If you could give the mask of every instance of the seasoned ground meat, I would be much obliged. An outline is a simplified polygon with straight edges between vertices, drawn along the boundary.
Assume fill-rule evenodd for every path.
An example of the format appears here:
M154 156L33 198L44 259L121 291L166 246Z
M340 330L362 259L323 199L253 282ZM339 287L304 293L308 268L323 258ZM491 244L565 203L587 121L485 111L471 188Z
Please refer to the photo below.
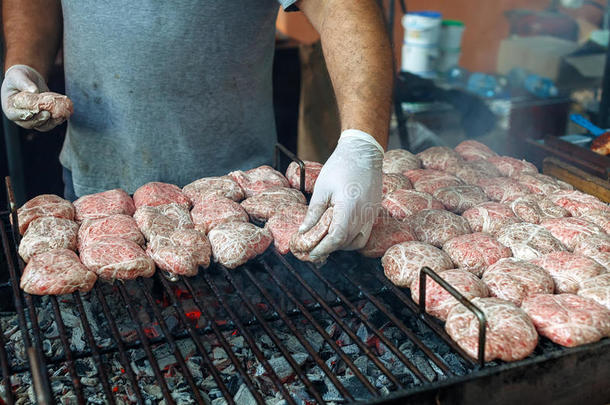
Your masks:
M334 209L331 207L326 210L316 225L315 225L305 233L297 233L293 235L290 244L290 250L294 256L303 261L314 261L310 255L311 251L321 242L328 233L333 216ZM317 261L322 262L326 261L327 257L322 257Z
M168 235L156 235L148 246L147 251L148 255L154 260L159 269L167 271L175 274L187 276L195 276L198 272L199 266L206 268L210 265L211 246L205 235L194 229L178 229Z
M512 178L502 177L493 177L491 178L483 178L478 180L477 185L480 186L491 200L505 203L513 201L519 197L530 193L528 189Z
M26 91L22 91L8 97L7 103L15 108L24 112L20 118L26 120L32 117L42 111L47 111L51 114L51 119L60 120L66 120L73 114L73 103L67 96L52 92L33 93Z
M453 264L450 257L443 251L427 243L414 241L400 243L390 247L383 256L381 261L383 266L385 275L391 282L400 287L409 287L415 278L419 277L419 273L422 267L426 266L437 272L444 270L453 268Z
M467 220L457 215L445 210L423 210L413 215L409 220L413 230L418 240L431 244L438 247L442 247L445 242L455 237L466 234L471 233L471 230Z
M553 293L554 289L554 282L550 274L540 267L530 262L513 258L508 258L500 260L487 268L483 274L482 279L489 289L491 296L500 298L515 303L518 307L526 297L537 294Z
M604 235L595 235L582 240L575 245L574 253L589 257L596 261L610 271L610 236Z
M553 218L560 218L570 216L569 212L563 208L556 205L542 195L534 194L530 194L519 197L510 203L511 208L517 217L519 217L522 221L536 224L540 224L543 220Z
M591 299L604 306L610 310L610 273L605 273L581 282L578 294L583 297Z
M485 297L489 296L489 291L483 282L475 275L467 271L459 269L451 269L438 272L439 276L453 287L468 299L471 300L476 297ZM445 321L451 309L459 303L453 296L433 280L429 276L426 279L426 312L433 316ZM420 282L419 277L415 277L410 287L411 291L411 296L414 302L419 304L419 294Z
M265 165L243 172L244 171L235 171L228 174L240 185L246 197L251 197L272 187L291 187L288 181L281 173L266 165Z
M447 173L443 173L439 175L435 173L426 173L419 177L419 179L413 183L413 187L418 191L424 192L432 194L438 189L446 187L463 185L463 182L457 177Z
M605 203L595 197L576 190L562 190L551 194L548 197L553 203L562 207L569 211L571 215L577 217L582 215L587 212L596 211L609 211L610 207Z
M311 161L304 161L305 165L305 185L304 190L308 193L313 193L315 183L318 177L323 166L322 164L317 162ZM286 171L286 177L290 184L290 186L298 190L300 189L300 166L295 162L291 162Z
M601 265L590 258L576 254L567 252L554 252L532 260L532 263L541 267L550 274L554 281L555 287L555 293L577 293L582 282L602 274L606 273L606 269Z
M561 294L557 295L545 294L540 294L525 299L522 305L523 310L529 315L539 333L554 342L563 346L571 347L594 342L610 335L610 310L592 300L572 294Z
M455 147L455 151L461 155L465 160L470 161L483 160L493 156L497 156L497 153L496 153L483 143L473 140L465 140L459 144Z
M174 204L182 205L188 210L191 206L191 201L187 196L183 194L181 190L178 186L171 184L159 182L150 182L140 187L134 192L133 199L136 209L145 206L149 206L153 207L161 205Z
M109 216L93 220L87 220L82 223L78 231L78 250L80 251L89 244L94 242L102 238L110 236L131 240L141 246L145 246L145 239L133 217L121 214L116 214Z
M604 233L603 229L595 224L583 219L569 217L571 218L565 218L547 219L541 222L541 226L545 227L551 234L563 243L568 249L572 251L580 240L590 237L590 236Z
M135 207L133 199L122 189L114 189L98 193L82 196L74 202L75 212L75 220L80 223L85 220L97 219L117 214L122 214L132 216L135 211Z
M462 185L458 186L452 186L440 188L434 191L433 196L443 203L446 209L457 214L461 214L468 209L489 200L484 192L480 187L471 185Z
M610 235L610 211L605 211L599 210L597 211L587 211L582 214L580 218L586 220L595 224L604 230L606 234Z
M445 176L448 172L438 170L426 169L413 169L401 173L410 180L412 184L413 184L421 178L430 176L441 177Z
M359 252L367 257L380 257L392 246L403 242L417 240L408 222L398 220L392 217L384 210L383 210L375 221L369 238L366 244Z
M484 357L486 362L496 359L506 361L514 361L522 359L530 355L534 350L538 342L538 335L533 323L524 311L511 302L490 296L489 298L474 298L471 302L484 312L487 320L486 331L485 353ZM479 325L478 319L475 314L462 305L456 305L449 313L445 326L447 332L457 344L473 358L478 358L478 347Z
M300 226L304 220L307 210L307 206L302 204L296 204L285 207L271 217L266 223L265 228L269 230L273 237L275 247L280 254L287 254L290 250L290 242L293 236L297 233Z
M508 205L494 202L487 202L475 206L465 211L461 216L467 220L473 232L482 232L495 234L502 228L509 225L520 222Z
M527 223L517 223L505 227L500 230L497 235L498 241L511 249L514 257L519 259L530 260L549 253L566 250L565 246L543 227L538 225Z
M54 249L63 249L76 250L78 227L77 223L68 219L52 217L41 217L31 222L26 232L19 245L19 254L26 263L34 256Z
M392 173L402 173L409 170L421 168L421 161L418 157L406 150L400 149L388 150L384 155L382 170L385 174Z
M206 199L201 201L195 205L191 211L191 216L196 229L206 234L216 226L222 223L233 222L249 222L249 216L239 203L225 197L219 196L211 196Z
M231 222L221 224L212 229L208 235L212 250L214 260L219 263L230 269L236 268L264 252L268 248L272 241L272 237L269 231L258 227L250 223L240 222Z
M504 176L511 177L515 177L519 175L528 173L533 174L537 174L538 170L536 166L531 163L524 160L520 160L512 157L504 156L495 156L487 158L487 161L495 165L502 174Z
M463 181L465 184L476 185L479 180L483 178L496 177L500 177L501 174L494 165L484 160L478 160L476 161L458 161L448 166L446 170L449 173L454 175Z
M199 179L183 187L182 191L184 195L188 197L193 205L194 205L212 196L224 197L239 202L244 198L244 193L240 186L229 176L223 176L219 177L208 177Z
M25 268L20 281L20 286L26 293L38 295L59 295L71 293L75 291L87 292L91 290L97 279L96 274L90 271L83 265L78 257L73 251L66 249L55 249L36 255L30 260Z
M423 192L412 190L401 189L387 194L382 200L382 207L388 211L392 217L403 220L424 209L435 209L440 210L444 209L443 204L431 195Z
M480 276L486 268L503 258L511 257L512 253L510 249L499 242L490 234L484 233L473 233L455 237L449 240L443 245L443 249L451 258L456 267L458 267Z
M412 189L413 187L411 183L407 177L399 173L392 173L388 174L383 174L382 179L382 193L384 196L387 194L400 189Z
M556 192L562 189L561 185L552 177L543 174L535 173L523 173L514 177L518 182L527 187L530 192L535 194L546 195Z
M117 279L134 279L138 277L151 277L155 271L155 265L153 261L138 244L132 241L115 237L106 237L86 246L80 253L81 260L88 269L96 273L99 278L111 281Z
M24 235L30 223L36 219L42 217L51 217L64 218L70 220L74 220L75 214L74 206L68 201L56 195L48 194L44 194L33 198L25 203L22 207L18 208L17 213L18 217L19 229L20 234Z
M266 221L277 212L285 207L297 204L306 204L307 201L304 195L296 189L283 187L270 187L265 190L253 196L248 198L241 202L241 206L253 220L260 221Z
M145 206L139 208L133 216L140 230L149 242L156 235L167 235L177 229L195 228L189 212L183 205L173 204L162 205L153 207Z
M426 169L445 170L447 166L457 161L462 161L463 159L458 153L449 147L441 146L433 146L417 154L417 157L422 161L422 167Z

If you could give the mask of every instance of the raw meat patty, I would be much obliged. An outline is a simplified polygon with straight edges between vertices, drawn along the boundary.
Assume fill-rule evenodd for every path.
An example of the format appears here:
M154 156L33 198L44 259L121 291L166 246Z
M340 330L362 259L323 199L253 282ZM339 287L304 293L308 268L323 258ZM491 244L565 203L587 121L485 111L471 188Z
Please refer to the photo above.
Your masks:
M471 230L467 220L450 212L442 210L423 210L413 215L409 220L413 230L418 240L431 244L438 247L442 247L445 242L455 237L466 234L471 233Z
M135 212L135 206L131 197L123 189L114 189L81 197L74 202L75 212L75 219L79 223L87 219L96 219L116 214L122 214L132 216Z
M392 173L402 173L409 170L421 168L421 160L409 151L402 149L395 149L385 152L383 162L382 171L387 174Z
M528 173L533 174L537 174L538 170L535 165L531 163L524 160L520 160L512 157L504 156L494 156L489 158L486 160L495 165L502 174L504 176L511 177L515 177L519 175Z
M524 311L511 302L493 297L487 298L475 298L471 301L486 315L487 323L486 327L485 362L497 359L505 361L514 361L522 359L530 355L534 350L538 342L538 335L533 323ZM478 347L479 325L478 318L472 312L462 305L457 305L450 310L445 326L446 331L459 346L473 358L478 358Z
M495 235L502 228L506 226L520 222L513 212L510 207L505 204L493 202L487 202L478 205L467 210L461 216L467 220L473 232L481 232L490 233Z
M460 161L452 164L447 167L446 171L454 175L467 184L476 185L479 179L493 177L500 177L501 174L494 165L484 160L479 160L475 161Z
M517 223L505 227L500 230L497 235L498 241L511 249L514 257L519 259L530 260L549 253L566 250L563 244L542 226L528 223Z
M499 242L489 234L485 233L473 233L455 237L447 241L443 246L443 250L449 255L456 266L480 276L486 268L503 258L511 257L512 253L510 249Z
M269 230L273 237L275 247L280 254L287 254L290 250L290 242L293 236L297 233L300 226L304 220L307 210L307 206L302 204L296 204L284 208L270 218L265 224L265 228Z
M394 173L386 174L384 173L382 177L382 193L384 196L389 193L393 192L400 189L413 189L412 185L408 178L403 175L399 173Z
M605 273L589 279L582 282L578 291L578 295L591 299L604 306L610 310L610 273Z
M610 310L592 300L572 294L561 294L557 295L543 294L530 297L524 300L522 307L534 323L539 333L554 342L563 346L572 347L584 344L596 342L604 337L610 336Z
M581 218L593 223L602 228L606 234L610 235L610 211L603 211L588 211L582 214Z
M37 255L30 260L25 268L20 281L20 286L26 293L38 295L59 295L71 293L75 291L87 292L91 290L97 279L97 276L83 265L76 254L72 251L67 249L55 249L50 251Z
M167 236L159 235L154 237L147 249L147 253L161 270L180 275L189 276L197 275L199 266L206 268L210 265L211 246L205 235L194 229L179 229Z
M268 248L272 241L272 237L269 231L258 227L250 223L240 222L231 222L221 224L212 229L208 235L212 250L214 260L227 268L232 269L241 265L261 254Z
M433 209L440 210L444 209L443 204L431 195L426 193L413 190L400 189L385 195L382 201L382 207L386 209L390 214L392 216L398 219L403 220L424 209Z
M434 191L433 196L443 203L444 207L448 210L457 214L461 214L468 209L489 200L484 192L480 187L471 185L461 185L459 186L451 186L438 189Z
M190 199L193 205L194 205L212 196L224 197L239 202L244 198L244 193L240 186L229 176L223 176L219 177L208 177L199 179L183 187L182 192L186 197Z
M19 245L19 254L26 263L35 255L40 254L55 249L62 249L76 250L78 228L78 224L74 221L62 218L50 217L41 217L31 222L29 227Z
M77 247L80 252L88 244L93 243L101 238L109 236L117 237L130 240L141 246L145 246L145 239L143 235L140 231L136 222L131 216L119 214L109 216L93 220L87 220L82 223L78 231Z
M521 306L522 300L531 295L553 293L554 289L554 283L552 277L542 268L532 263L514 258L509 258L500 260L485 270L482 279L489 289L491 296L503 299L512 302L518 306Z
M19 117L23 120L30 119L41 111L48 111L51 115L51 119L59 119L66 120L73 114L73 103L67 96L52 92L34 93L23 91L9 97L8 102L15 108L21 110L23 115Z
M133 196L133 200L137 209L143 206L154 206L165 205L174 203L183 206L188 210L191 206L191 201L187 196L183 194L181 190L178 186L171 184L159 182L149 182L136 190Z
M391 282L400 287L409 287L415 278L419 277L419 273L422 267L426 266L437 272L453 268L453 264L450 257L446 253L432 245L426 243L414 241L400 243L390 247L383 256L381 260L384 270L385 275Z
M571 218L565 218L547 219L541 222L541 226L545 227L548 231L565 245L568 249L572 251L580 240L587 238L593 235L600 234L604 232L600 227L586 220L579 218Z
M562 207L569 211L571 215L577 217L582 215L587 212L594 211L606 211L610 210L610 207L602 201L591 195L586 194L576 190L563 190L550 194L548 197L553 203Z
M546 219L553 218L558 218L570 216L569 212L563 208L556 205L542 195L534 194L529 194L519 197L511 202L511 208L517 217L526 222L537 224Z
M433 146L417 154L417 157L421 160L423 169L444 170L452 163L463 160L463 158L455 151L449 147L441 146Z
M424 192L432 194L438 189L445 187L456 186L462 185L463 183L460 179L452 175L444 172L441 176L434 173L428 173L422 175L412 186L418 191Z
M477 297L485 297L489 296L489 291L483 282L475 275L467 271L455 269L439 271L439 276L457 290L468 299L471 300ZM459 303L453 296L428 276L426 279L426 312L433 316L445 321L451 309ZM410 287L411 291L411 296L414 302L419 304L419 295L420 281L419 277L415 277Z
M115 279L134 279L138 277L149 277L153 275L155 271L155 265L153 261L138 244L132 241L114 237L107 237L85 247L80 253L80 257L84 265L90 270L95 272L99 278L111 281Z
M523 173L514 177L518 182L527 187L530 192L535 194L546 195L556 192L562 189L559 183L552 177L543 174L535 173Z
M296 258L302 261L307 261L314 262L310 255L310 253L324 238L328 233L330 225L332 221L334 209L331 207L326 210L316 225L311 228L307 232L294 234L290 242L290 250ZM322 262L326 261L327 257L321 257L316 262Z
M413 183L417 182L421 178L430 176L441 177L449 173L440 170L424 169L411 169L413 170L408 170L402 173L406 177Z
M455 151L461 155L463 159L469 161L482 160L498 155L496 153L483 143L473 140L465 140L459 144L455 147Z
M249 170L245 172L241 171L235 171L228 174L240 185L247 198L257 194L272 187L290 187L288 180L279 172L266 165L264 165L257 168Z
M239 203L225 197L212 195L196 204L191 211L191 216L196 229L206 234L216 226L222 223L233 222L249 222L249 216Z
M271 187L253 196L248 198L241 202L241 206L253 220L262 221L266 221L279 210L291 205L300 204L306 204L307 201L304 195L296 189L283 187Z
M366 244L359 252L366 257L381 257L391 246L408 241L415 241L416 238L408 222L401 221L392 217L383 209L374 222L370 236Z
M477 185L480 186L491 200L502 202L511 202L517 198L530 193L527 188L512 178L500 177L492 177L490 178L483 178L478 180Z
M581 283L598 275L606 273L606 269L601 265L590 258L576 254L565 252L555 252L540 257L532 261L533 264L541 267L550 274L554 281L555 285L555 293L577 293Z
M604 235L594 235L577 243L573 253L589 257L593 259L610 271L610 236Z
M318 177L323 166L322 164L317 162L311 161L304 161L305 165L305 185L304 190L308 193L313 193L315 183ZM295 162L291 162L286 171L286 177L289 182L291 187L300 190L300 166Z
M19 233L24 235L30 223L36 219L42 217L54 217L74 220L75 212L74 206L68 201L56 195L48 194L44 194L35 197L28 201L21 207L17 211L19 227Z
M156 235L168 235L176 229L189 229L194 227L189 211L182 205L171 203L173 204L162 205L153 207L145 206L138 208L134 216L140 230L149 241Z

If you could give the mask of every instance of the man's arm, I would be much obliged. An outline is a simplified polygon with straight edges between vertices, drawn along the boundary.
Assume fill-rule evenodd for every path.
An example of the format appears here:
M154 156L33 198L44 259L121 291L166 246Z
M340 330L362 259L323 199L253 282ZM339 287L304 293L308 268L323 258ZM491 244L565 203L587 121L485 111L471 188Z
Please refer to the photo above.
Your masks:
M297 4L320 34L326 62L336 96L340 113L342 129L357 129L372 135L383 148L387 147L393 79L392 51L381 11L374 0L300 0Z
M62 27L61 12L61 5L59 0L2 0L2 16L6 49L4 70L14 65L26 65L31 67L41 74L45 79L47 78L59 47Z

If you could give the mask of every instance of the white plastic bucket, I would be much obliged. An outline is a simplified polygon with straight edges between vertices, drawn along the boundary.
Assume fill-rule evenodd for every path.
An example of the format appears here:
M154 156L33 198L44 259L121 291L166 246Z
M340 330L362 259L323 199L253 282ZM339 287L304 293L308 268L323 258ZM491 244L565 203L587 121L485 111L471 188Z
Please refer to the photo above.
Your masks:
M423 12L415 12L405 14L402 19L402 24L405 30L404 42L411 44L417 44L421 46L436 46L439 40L441 25L441 14L433 11L425 11Z
M461 53L461 49L445 50L439 50L439 56L437 62L437 70L440 72L447 72L452 68L458 66Z
M415 45L407 43L403 43L402 52L402 61L401 66L403 71L405 71L420 75L428 76L436 70L436 61L438 57L438 49L422 46Z
M462 36L465 29L464 25L461 21L453 20L444 20L441 25L439 41L438 45L441 50L459 50L461 47Z

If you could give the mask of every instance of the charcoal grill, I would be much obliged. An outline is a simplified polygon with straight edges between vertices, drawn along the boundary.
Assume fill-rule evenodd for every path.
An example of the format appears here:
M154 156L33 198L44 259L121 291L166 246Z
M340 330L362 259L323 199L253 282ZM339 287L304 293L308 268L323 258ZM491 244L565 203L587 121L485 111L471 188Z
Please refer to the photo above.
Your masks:
M291 404L338 403L512 403L519 401L542 403L605 403L610 397L610 339L572 349L562 348L543 338L532 357L513 363L489 362L483 365L468 356L445 334L442 323L427 314L411 300L409 291L393 286L385 277L379 260L366 259L353 252L336 252L323 267L300 262L290 255L282 256L271 247L264 255L233 271L216 264L192 277L170 281L158 271L153 278L112 283L98 282L90 293L40 297L22 293L18 284L24 265L16 250L20 235L9 225L9 211L0 215L2 254L10 280L8 298L13 304L17 320L10 337L4 322L0 324L0 361L4 402L11 404L16 402L11 381L31 382L38 404L65 402L86 403L194 403L261 404L272 398ZM298 340L301 361L286 337ZM431 269L424 269L422 276L440 279ZM91 397L91 374L95 379L96 398ZM24 346L22 354L14 351L16 339ZM82 345L74 330L82 329ZM82 370L85 360L95 369ZM277 367L280 358L284 358L284 370ZM193 355L202 360L194 368ZM70 383L57 385L58 377ZM157 387L156 393L149 393L151 384ZM183 376L176 386L175 374ZM219 363L219 349L225 350ZM159 347L166 348L162 358ZM72 395L65 401L66 390ZM243 357L243 347L250 351Z

